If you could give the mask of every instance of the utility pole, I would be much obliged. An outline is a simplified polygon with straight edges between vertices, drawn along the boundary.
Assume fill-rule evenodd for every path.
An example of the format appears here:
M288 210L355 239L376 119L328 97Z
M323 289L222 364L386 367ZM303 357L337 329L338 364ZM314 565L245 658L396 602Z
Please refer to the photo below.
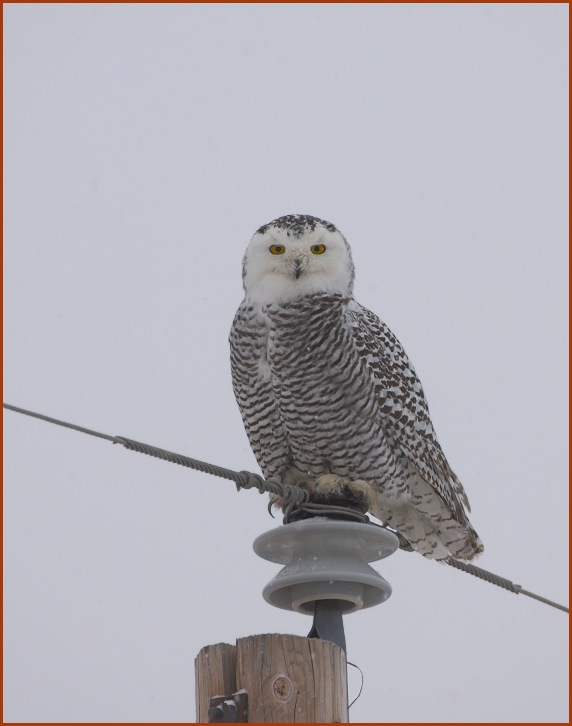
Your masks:
M348 709L345 653L341 647L328 641L291 635L265 634L238 639L236 645L224 644L210 645L201 649L195 662L197 722L229 721L265 723L332 723L348 721Z
M385 602L391 593L391 587L368 563L391 555L398 547L398 539L393 533L368 521L344 521L337 506L333 518L328 518L328 507L324 506L319 515L280 526L261 535L254 542L254 551L265 559L286 565L263 589L263 598L273 606L313 616L313 625L308 637L279 634L254 635L236 640L236 645L222 643L202 647L195 661L197 722L318 723L348 722L348 709L346 647L342 616Z

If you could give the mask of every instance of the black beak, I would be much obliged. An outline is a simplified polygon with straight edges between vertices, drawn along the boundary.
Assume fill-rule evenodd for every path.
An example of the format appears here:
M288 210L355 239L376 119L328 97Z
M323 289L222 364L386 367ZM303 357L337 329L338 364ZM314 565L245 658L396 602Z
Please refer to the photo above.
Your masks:
M295 276L297 280L299 278L302 271L302 264L301 260L297 259L296 259L294 265L295 263Z

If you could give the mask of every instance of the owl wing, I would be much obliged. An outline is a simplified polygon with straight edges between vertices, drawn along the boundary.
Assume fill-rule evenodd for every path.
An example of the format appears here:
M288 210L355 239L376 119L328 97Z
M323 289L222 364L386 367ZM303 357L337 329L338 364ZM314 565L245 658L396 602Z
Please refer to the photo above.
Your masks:
M267 345L268 331L267 322L249 306L243 302L236 313L230 333L231 367L233 389L238 404L249 441L258 463L266 478L279 477L291 460L291 453L276 400L267 359Z
M468 522L463 503L470 512L469 503L461 483L450 467L439 444L430 418L428 405L420 382L411 363L399 341L387 326L374 313L352 300L348 305L351 326L359 355L365 360L367 367L373 376L380 403L383 426L395 443L419 473L435 490L457 520L463 523Z

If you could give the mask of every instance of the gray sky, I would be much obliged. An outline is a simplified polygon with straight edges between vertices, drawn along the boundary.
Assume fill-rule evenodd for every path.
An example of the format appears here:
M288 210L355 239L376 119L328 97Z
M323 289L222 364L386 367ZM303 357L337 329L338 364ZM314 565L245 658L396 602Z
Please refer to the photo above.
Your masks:
M250 236L262 224L285 213L309 213L335 222L351 243L357 272L355 297L388 323L404 345L423 382L440 442L471 498L473 522L486 547L478 564L545 596L567 603L567 240L568 6L563 4L419 5L9 5L5 5L5 401L112 434L126 436L236 469L257 470L231 390L227 336L241 293L241 258ZM307 635L311 619L267 606L260 592L278 568L252 553L255 536L280 524L266 515L266 499L229 483L126 451L118 446L7 412L5 431L5 721L194 721L194 656L205 645L267 631ZM377 568L394 588L387 604L346 617L348 657L364 671L364 692L350 713L355 721L567 721L567 615L412 554L398 552ZM350 671L350 696L356 695L360 679Z

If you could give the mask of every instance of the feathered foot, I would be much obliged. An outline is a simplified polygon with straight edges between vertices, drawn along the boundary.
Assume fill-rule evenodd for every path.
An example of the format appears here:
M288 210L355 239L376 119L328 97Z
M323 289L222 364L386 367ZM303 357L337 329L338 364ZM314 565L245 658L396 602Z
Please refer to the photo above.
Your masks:
M313 491L323 496L328 496L345 495L356 499L364 504L369 509L376 500L376 495L375 491L370 484L362 480L352 480L333 474L325 474L318 477Z

